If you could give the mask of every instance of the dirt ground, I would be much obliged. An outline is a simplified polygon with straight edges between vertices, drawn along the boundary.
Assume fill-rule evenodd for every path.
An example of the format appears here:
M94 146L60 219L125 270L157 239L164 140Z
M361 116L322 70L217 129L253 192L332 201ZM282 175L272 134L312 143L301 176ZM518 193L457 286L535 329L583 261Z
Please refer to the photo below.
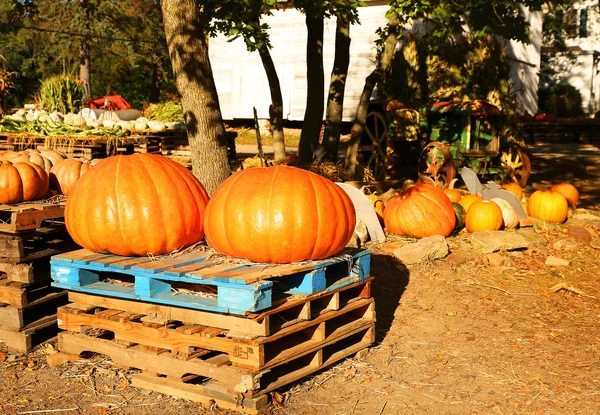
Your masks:
M473 250L468 233L447 239L452 252L445 259L408 267L392 258L392 248L410 241L401 238L373 247L372 273L375 277L373 289L377 310L377 344L369 350L281 391L278 398L283 404L271 405L265 413L283 414L600 414L600 221L588 219L552 226L539 225L519 231L533 243L529 249L488 256ZM132 372L116 368L104 357L96 356L93 361L72 363L58 368L47 367L43 347L25 356L0 355L0 414L58 413L143 414L226 413L186 401L135 389L128 384ZM557 143L533 145L533 186L525 190L529 195L535 188L560 181L571 181L580 189L581 201L578 207L593 215L600 215L600 148L594 144ZM567 266L551 266L544 264L550 255L570 261ZM585 241L580 229L587 229L592 241Z

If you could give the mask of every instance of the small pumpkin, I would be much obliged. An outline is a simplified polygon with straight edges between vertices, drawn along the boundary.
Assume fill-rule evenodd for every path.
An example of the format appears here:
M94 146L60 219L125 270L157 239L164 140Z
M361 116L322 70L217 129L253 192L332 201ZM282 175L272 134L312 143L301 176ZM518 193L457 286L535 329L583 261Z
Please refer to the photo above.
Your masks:
M481 200L473 203L467 211L465 221L466 230L471 233L490 230L493 231L500 230L503 225L502 211L498 205L488 200Z
M506 183L501 185L502 188L515 195L520 202L523 199L524 195L523 190L519 184L515 182L510 182L512 183Z
M237 172L224 181L213 194L206 208L204 222L207 241L215 250L223 254L257 262L286 263L327 258L343 249L353 236L356 223L355 208L349 196L338 186L330 180L304 169L281 165L272 167L246 169ZM92 170L103 167L106 162L102 162Z
M442 190L447 196L450 200L452 202L457 202L462 198L462 194L459 190L454 188L454 186L458 179L453 179L450 183L448 187Z
M83 174L89 170L90 166L89 162L75 159L63 159L65 160L60 160L51 168L50 173L51 188L58 191L60 193L69 196L76 182Z
M529 216L551 223L561 223L566 220L568 213L568 203L566 198L561 193L548 190L538 190L532 194L528 201L527 210Z
M38 200L44 198L48 192L49 184L48 174L39 166L35 164L27 162L10 163L4 161L0 167L0 203L7 204L12 204L24 201Z
M465 220L466 212L464 208L459 203L453 202L452 204L455 214L456 220L456 224L454 229L454 233L456 233L463 229L465 225Z
M384 212L384 219L385 225L389 232L396 234L412 236L420 238L435 235L449 236L454 230L456 223L456 218L452 204L448 198L441 190L430 184L418 184L409 188L389 201Z
M569 183L560 183L552 186L551 190L559 193L563 195L567 199L568 203L572 205L576 205L579 199L579 193L576 187Z
M490 200L497 204L500 208L502 212L502 216L504 224L504 229L512 229L516 228L519 223L519 219L518 215L509 202L504 199L500 198L494 198Z
M65 211L65 222L69 233L76 243L92 252L109 253L126 256L169 253L200 241L204 236L203 226L204 212L208 199L205 189L189 170L180 164L165 157L152 154L136 154L110 157L87 172L77 181L67 200Z
M483 200L484 199L480 196L476 194L470 194L462 197L460 201L458 203L466 210L464 211L468 213L469 207L475 202Z

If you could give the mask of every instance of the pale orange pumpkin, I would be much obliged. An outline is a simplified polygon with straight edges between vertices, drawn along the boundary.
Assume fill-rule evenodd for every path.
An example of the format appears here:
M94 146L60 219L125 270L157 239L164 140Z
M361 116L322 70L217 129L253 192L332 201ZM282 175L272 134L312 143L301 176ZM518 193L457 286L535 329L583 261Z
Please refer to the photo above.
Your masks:
M204 210L208 200L208 195L203 187L190 171L180 164L165 157L151 154L135 154L131 155L109 157L87 172L77 181L66 202L65 219L68 232L77 244L92 251L126 256L130 255L165 254L199 242L204 236L203 226Z
M48 174L39 166L28 162L19 162L13 164L9 162L3 162L0 168L0 203L7 204L12 204L24 201L38 200L44 198L48 192L49 184Z
M511 229L516 228L519 223L519 219L518 215L509 202L504 199L500 198L495 198L490 200L497 204L500 208L502 212L502 216L504 224L504 229Z
M568 214L568 203L565 197L560 193L549 190L538 190L532 194L528 201L527 207L529 216L534 218L553 223L560 223L564 222Z
M472 233L476 232L492 230L493 231L502 229L503 223L502 211L498 205L488 200L480 200L482 201L477 201L470 205L465 218L465 226L468 232Z
M480 196L476 194L470 194L462 197L458 202L464 209L468 214L469 207L475 202L483 200L484 199Z
M515 195L520 202L522 200L524 195L523 190L519 184L514 182L510 182L512 183L506 183L501 185L502 188L507 191Z
M52 189L56 190L60 193L69 196L76 182L83 174L89 170L90 166L89 162L75 159L63 159L65 160L60 160L54 165L50 171L50 180Z
M563 195L567 199L568 203L572 205L576 205L579 199L579 193L576 187L569 183L560 183L552 186L551 190L559 193Z

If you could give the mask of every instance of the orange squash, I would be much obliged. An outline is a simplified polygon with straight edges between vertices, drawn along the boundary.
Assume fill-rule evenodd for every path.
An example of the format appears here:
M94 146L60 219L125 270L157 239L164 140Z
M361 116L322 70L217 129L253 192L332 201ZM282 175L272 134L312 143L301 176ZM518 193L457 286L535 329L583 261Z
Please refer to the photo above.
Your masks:
M309 171L289 166L275 166L264 168L254 168L239 171L224 181L213 194L207 206L204 223L207 241L215 250L226 255L250 260L256 262L283 263L322 259L339 253L352 237L356 223L356 216L353 203L343 190L330 180Z
M412 236L420 238L435 235L450 236L456 224L456 218L452 203L442 191L429 184L418 184L409 188L389 201L384 212L384 219L385 225L389 232L396 234Z
M196 243L204 237L203 224L204 210L209 198L206 191L197 179L182 165L165 157L151 154L137 154L107 158L84 174L76 183L67 200L65 214L67 230L76 243L92 251L126 256L168 253Z
M524 195L523 190L519 184L514 182L510 182L512 183L506 183L501 185L502 188L515 195L520 202L522 200Z
M465 226L468 232L472 233L475 232L491 230L493 231L502 229L503 223L502 211L498 205L488 200L481 200L473 203L468 210L465 219Z
M460 201L458 202L465 210L468 214L469 207L475 202L483 200L482 197L476 194L470 194L462 197Z
M527 207L528 215L534 218L553 223L560 223L564 222L568 214L568 203L566 198L560 193L549 190L538 190L532 194L528 201Z
M579 199L579 193L576 187L569 183L560 183L552 186L551 190L559 193L563 195L567 199L568 203L572 205L576 205Z
M0 203L7 204L12 204L24 201L38 200L44 198L48 192L49 186L49 179L47 173L39 166L35 164L27 162L20 162L16 163L4 162L0 167Z
M61 160L58 160L56 164L51 168L50 173L51 188L58 191L58 192L67 196L70 194L76 182L83 174L89 170L90 166L90 162L73 159L65 159Z

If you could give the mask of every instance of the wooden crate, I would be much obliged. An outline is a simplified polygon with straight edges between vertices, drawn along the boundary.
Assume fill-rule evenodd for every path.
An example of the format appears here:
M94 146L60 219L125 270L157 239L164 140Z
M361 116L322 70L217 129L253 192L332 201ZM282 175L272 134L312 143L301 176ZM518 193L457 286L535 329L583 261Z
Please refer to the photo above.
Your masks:
M44 223L58 219L62 220L64 216L65 202L55 203L36 202L34 203L22 203L14 205L10 205L0 204L0 232L7 233L14 233L27 230L31 230L43 227Z
M241 317L118 299L69 292L71 301L77 301L59 309L58 317L59 327L68 331L59 333L58 347L62 356L50 356L49 362L65 362L65 355L79 355L84 352L94 352L109 356L117 365L139 369L143 372L134 378L133 385L205 403L213 400L222 408L243 410L252 413L257 411L268 402L266 394L325 368L369 346L374 342L375 304L370 295L371 278L334 292L314 294L305 298L289 299L259 315ZM241 320L254 321L255 325L271 320L266 326L270 334L265 336L241 332L246 326ZM232 329L219 328L228 322ZM281 323L272 321L292 319Z

